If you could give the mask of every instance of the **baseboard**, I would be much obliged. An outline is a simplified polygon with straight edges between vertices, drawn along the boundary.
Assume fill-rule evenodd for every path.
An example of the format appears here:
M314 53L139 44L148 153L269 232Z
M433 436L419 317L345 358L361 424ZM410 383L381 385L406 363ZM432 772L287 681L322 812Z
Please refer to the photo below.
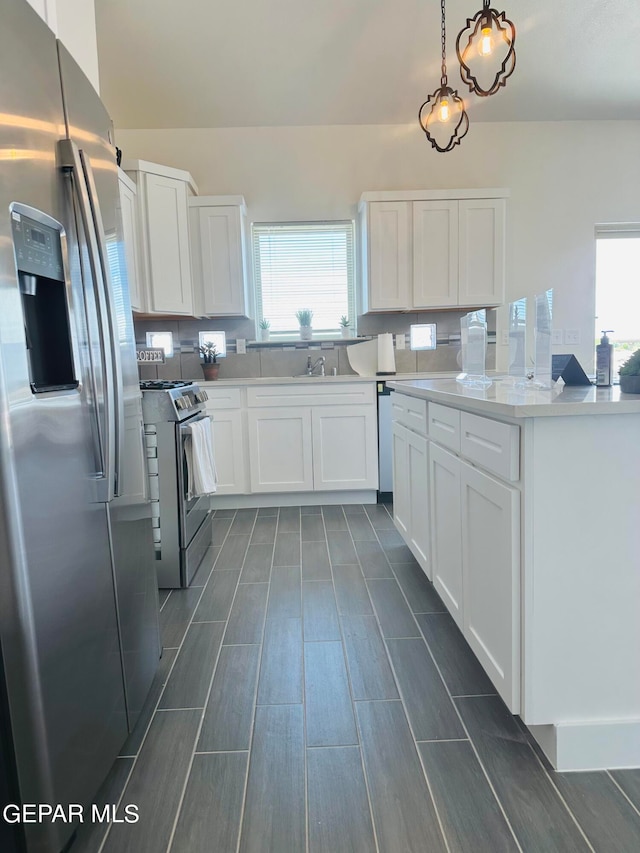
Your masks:
M615 769L640 768L640 720L593 723L570 723L536 726L528 726L529 730L553 766L558 771L579 771Z
M272 507L299 506L335 505L348 504L377 504L377 492L373 490L363 490L361 491L339 491L305 492L298 493L292 492L242 495L223 495L211 497L211 509L230 509Z

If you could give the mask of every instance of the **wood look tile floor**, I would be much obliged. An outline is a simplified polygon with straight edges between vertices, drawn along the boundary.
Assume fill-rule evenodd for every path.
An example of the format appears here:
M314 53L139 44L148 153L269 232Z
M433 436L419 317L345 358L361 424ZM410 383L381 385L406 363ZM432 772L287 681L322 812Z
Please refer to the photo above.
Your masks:
M395 532L391 516L385 505L217 511L211 549L189 590L161 591L161 623L165 652L144 711L96 801L139 807L139 823L81 827L70 853L354 853L495 853L512 850L527 853L637 853L640 849L640 770L557 775L549 766L518 719L509 714L429 582Z

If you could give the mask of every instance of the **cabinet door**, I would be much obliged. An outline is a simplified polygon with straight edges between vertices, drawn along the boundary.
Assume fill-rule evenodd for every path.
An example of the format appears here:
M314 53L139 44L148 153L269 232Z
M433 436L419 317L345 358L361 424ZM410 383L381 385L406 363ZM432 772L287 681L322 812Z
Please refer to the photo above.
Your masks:
M209 315L246 315L244 249L241 210L236 206L197 207L202 271L202 286L204 297L204 312Z
M138 227L135 186L131 181L131 186L122 179L119 179L119 186L125 254L130 297L132 310L137 311L144 311L145 307L143 299L141 284Z
M151 310L159 313L191 315L192 311L192 291L188 228L187 186L183 181L151 174L145 174L146 194L145 206Z
M461 463L462 535L462 553L464 596L464 635L500 694L512 713L519 713L520 685L520 604L519 561L520 557L519 508L519 492L465 463Z
M413 203L413 308L447 307L458 306L458 201L425 201Z
M374 202L369 205L368 257L369 265L369 291L368 310L373 311L385 311L404 310L411 307L410 220L410 202Z
M431 580L432 572L430 554L429 481L428 442L426 438L408 431L407 452L407 463L410 521L408 545L423 570Z
M505 296L505 216L506 206L505 199L459 200L459 305L464 306L487 306L504 304Z
M410 539L411 515L409 489L408 458L408 442L407 437L409 430L394 421L392 428L392 457L393 479L393 502L394 522L398 530L408 545Z
M378 483L377 414L375 406L336 406L318 407L314 406L312 410L313 448L313 486L314 490L348 490L377 489Z
M429 472L431 507L431 539L433 566L433 584L461 630L463 626L463 587L460 527L461 521L460 464L459 458L430 441L429 454Z
M250 479L252 492L313 491L313 479L311 425L311 409L307 407L293 408L248 409Z
M222 495L229 494L243 494L247 492L246 473L247 469L242 424L242 412L238 410L211 409L207 406L207 412L211 415L212 421L213 445L214 458L218 477L218 488L216 494Z

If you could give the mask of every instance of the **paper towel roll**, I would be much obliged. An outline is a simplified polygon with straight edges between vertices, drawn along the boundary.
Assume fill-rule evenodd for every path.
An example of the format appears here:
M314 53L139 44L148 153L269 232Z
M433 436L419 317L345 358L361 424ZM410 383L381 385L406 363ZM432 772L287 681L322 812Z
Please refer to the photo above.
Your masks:
M347 356L351 367L359 376L375 376L377 367L377 340L370 340L362 343L351 345L346 347Z
M393 343L393 334L389 333L378 334L378 366L377 371L378 375L395 374L396 370Z

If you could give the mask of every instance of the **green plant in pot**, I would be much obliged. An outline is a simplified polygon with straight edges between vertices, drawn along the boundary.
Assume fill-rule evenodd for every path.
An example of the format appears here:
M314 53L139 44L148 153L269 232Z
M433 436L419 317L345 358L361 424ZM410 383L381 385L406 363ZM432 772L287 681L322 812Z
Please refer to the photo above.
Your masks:
M340 319L339 324L341 329L341 333L343 338L349 338L351 335L351 331L349 327L349 321L347 316L343 315Z
M217 380L220 366L217 360L217 349L215 344L210 341L206 341L198 347L198 351L203 357L202 367L205 380Z
M311 323L313 315L313 311L309 309L301 309L296 312L296 317L298 320L300 328L300 340L311 340L312 336L312 332Z
M262 318L259 322L260 333L261 341L268 342L270 338L270 322L267 318Z
M620 377L620 390L624 393L640 394L640 349L637 349L631 356L621 367L619 371Z

